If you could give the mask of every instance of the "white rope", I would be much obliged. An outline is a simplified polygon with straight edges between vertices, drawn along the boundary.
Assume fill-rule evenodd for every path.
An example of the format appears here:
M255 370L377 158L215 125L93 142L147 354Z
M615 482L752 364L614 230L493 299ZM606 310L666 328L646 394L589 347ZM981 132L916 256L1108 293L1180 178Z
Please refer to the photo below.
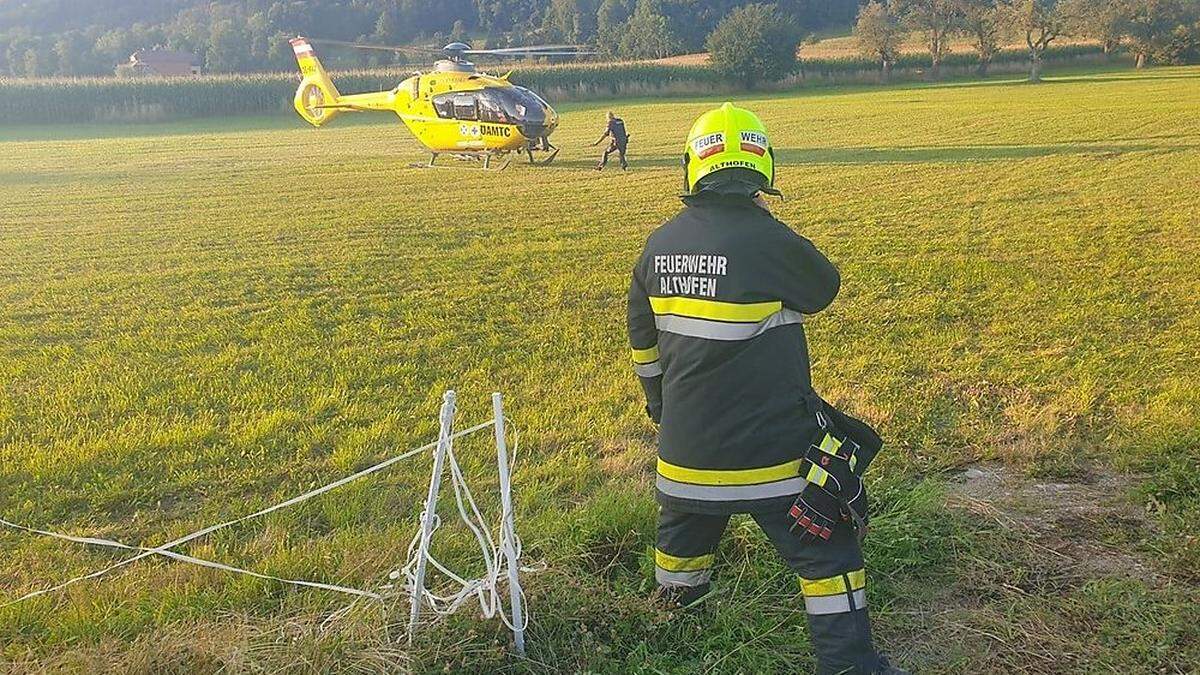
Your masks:
M499 541L495 540L471 492L451 446L447 454L458 513L475 538L484 561L485 571L483 576L473 579L466 579L443 564L427 551L426 560L453 582L457 589L446 595L439 595L426 588L416 589L416 568L419 562L418 551L422 533L419 529L409 544L405 565L388 576L395 581L404 577L404 586L411 598L420 593L419 601L427 604L438 620L452 614L473 596L478 599L483 617L489 619L498 615L509 630L517 630L506 614L500 592L500 580L507 577L507 564L504 552L511 546L518 564L522 553L522 545L511 524L509 511L500 514ZM511 474L516 464L519 446L519 434L511 421L505 418L506 423L514 428L514 441L509 469ZM435 514L430 537L441 525L441 518ZM534 572L545 567L520 567L521 571ZM530 614L526 613L523 619L521 631L528 626ZM383 590L392 588L390 583ZM524 604L524 591L521 595Z
M207 527L154 548L135 547L104 539L80 537L38 530L0 519L0 524L16 529L84 544L139 551L138 554L96 571L76 577L55 586L31 592L0 606L2 608L39 596L59 591L78 582L101 577L116 569L153 555L160 555L168 558L212 568L293 584L340 591L367 597L380 598L379 594L361 590L303 581L283 579L180 554L169 550L216 531L257 518L315 497L388 467L412 456L436 447L436 441L391 458L329 484L242 517ZM491 420L452 434L450 438L462 437L492 426L495 422Z
M252 571L171 551L163 551L158 554L172 559L214 569L247 575L260 579L278 581L288 584L328 590L379 600L383 597L377 593L343 586L303 580L288 579ZM32 528L0 519L0 524L31 533L78 543L134 551L149 551L154 550L136 546L132 546L106 539L87 537L78 537ZM2 608L25 599L21 598L0 606ZM32 592L28 597L33 597Z

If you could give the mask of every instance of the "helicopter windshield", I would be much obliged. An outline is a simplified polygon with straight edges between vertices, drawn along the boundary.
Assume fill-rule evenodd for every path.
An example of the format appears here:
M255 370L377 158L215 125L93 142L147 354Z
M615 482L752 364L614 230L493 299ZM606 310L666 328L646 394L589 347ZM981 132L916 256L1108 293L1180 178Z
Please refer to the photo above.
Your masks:
M544 108L548 109L550 107L548 103L534 91L523 87L514 85L514 89L529 98L530 98L538 103Z
M485 89L474 92L461 92L442 94L433 98L433 104L438 117L463 120L477 120L485 122L508 124L543 123L545 118L544 105L538 98L529 95L528 90L522 91L507 87Z
M506 87L491 87L469 92L449 92L433 97L432 101L437 115L442 118L491 123L518 125L527 137L534 138L544 135L549 105L533 92L519 86Z
M545 105L527 89L515 87L489 88L480 92L480 99L481 107L486 104L495 108L505 117L508 123L527 123L542 124L545 120Z

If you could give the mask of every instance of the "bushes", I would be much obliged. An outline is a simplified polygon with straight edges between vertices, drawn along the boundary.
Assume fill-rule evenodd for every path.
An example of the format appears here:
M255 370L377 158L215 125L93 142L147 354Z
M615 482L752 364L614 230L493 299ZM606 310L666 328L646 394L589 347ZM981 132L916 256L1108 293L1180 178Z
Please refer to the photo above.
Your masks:
M125 79L107 78L22 80L0 79L0 124L34 124L161 121L188 118L287 113L299 78L290 72L251 75L223 75L175 79ZM537 91L552 102L638 96L712 94L731 90L714 69L703 66L681 66L650 63L612 63L519 67L511 78L513 82ZM829 84L868 82L878 78L878 63L866 58L844 59L804 59L801 64L803 80ZM412 73L409 69L337 72L333 78L344 93L389 89ZM1048 59L1052 61L1102 60L1100 46L1074 45L1050 49ZM928 55L902 55L895 64L896 76L930 67ZM973 54L950 54L942 60L943 71L973 70L977 62ZM1026 50L1006 50L996 55L993 64L1028 62ZM794 86L800 82L793 79L783 86Z
M796 51L801 39L800 30L791 17L780 13L774 5L752 4L735 10L726 16L708 37L707 44L713 69L729 81L751 89L761 82L778 81L796 70Z

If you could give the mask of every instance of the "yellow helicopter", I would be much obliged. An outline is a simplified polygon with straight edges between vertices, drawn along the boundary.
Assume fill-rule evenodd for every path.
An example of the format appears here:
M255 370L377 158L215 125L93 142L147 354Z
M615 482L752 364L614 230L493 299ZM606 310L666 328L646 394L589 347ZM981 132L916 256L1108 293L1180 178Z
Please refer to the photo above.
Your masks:
M559 56L588 54L571 45L558 45L477 50L462 42L451 43L439 50L446 58L436 61L431 72L417 72L390 90L344 95L339 92L318 59L309 38L297 37L290 41L303 77L294 97L294 108L303 119L314 126L321 127L343 111L389 111L395 113L419 142L432 152L427 166L432 167L441 153L461 159L482 160L483 168L490 169L492 158L503 158L511 152L525 153L530 163L549 164L559 151L548 140L557 125L559 117L545 100L529 89L508 82L510 72L498 77L479 72L465 56L482 54L506 57ZM430 51L409 47L388 47L321 40L317 43L393 51ZM542 160L535 160L534 152L549 153ZM509 165L507 160L498 169Z

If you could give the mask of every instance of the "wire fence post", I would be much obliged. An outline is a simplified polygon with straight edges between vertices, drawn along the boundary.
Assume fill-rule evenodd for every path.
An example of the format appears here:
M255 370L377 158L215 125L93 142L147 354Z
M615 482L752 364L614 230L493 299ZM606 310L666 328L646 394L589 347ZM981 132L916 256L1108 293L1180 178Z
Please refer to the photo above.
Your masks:
M411 606L408 639L411 646L417 626L425 590L424 582L429 545L436 516L436 507L445 459L450 447L456 403L456 394L452 389L444 393L440 416L440 428L428 493L422 518L417 564L411 598Z
M492 394L495 433L502 508L501 538L507 566L515 651L522 656L525 652L524 623L517 555L514 549L515 533L515 520L511 495L511 479L506 440L502 395L497 392Z

